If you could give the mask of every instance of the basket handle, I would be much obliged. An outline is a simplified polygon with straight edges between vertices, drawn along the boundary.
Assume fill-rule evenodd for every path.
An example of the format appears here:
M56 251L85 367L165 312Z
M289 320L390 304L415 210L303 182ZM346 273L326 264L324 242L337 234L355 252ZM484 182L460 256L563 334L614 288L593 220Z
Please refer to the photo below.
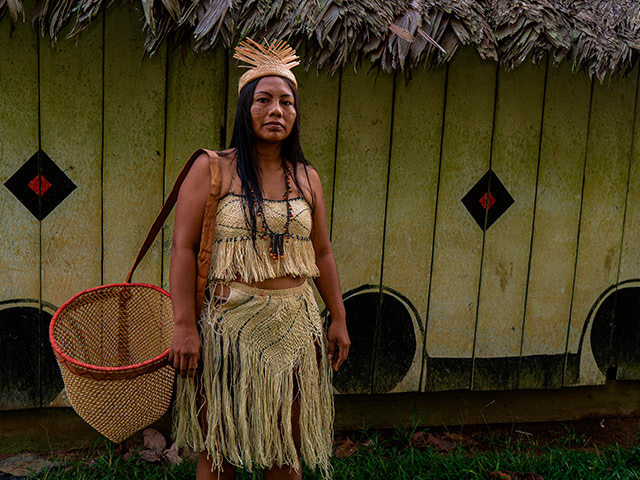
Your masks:
M151 246L176 203L179 191L182 184L196 159L203 153L208 153L203 149L197 149L190 157L179 174L175 182L171 191L165 201L159 213L153 223L126 278L126 283L130 283L134 272L137 267Z

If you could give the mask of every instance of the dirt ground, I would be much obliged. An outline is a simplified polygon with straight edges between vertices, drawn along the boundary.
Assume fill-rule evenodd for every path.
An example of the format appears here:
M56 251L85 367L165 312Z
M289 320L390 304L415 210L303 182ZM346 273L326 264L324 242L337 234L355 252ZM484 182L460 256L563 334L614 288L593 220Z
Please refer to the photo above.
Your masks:
M367 438L377 434L376 441L390 441L399 446L411 443L414 447L421 448L433 447L436 451L448 451L460 446L471 451L484 451L509 446L518 443L529 446L535 449L546 445L597 452L609 445L618 445L624 448L640 444L640 417L609 417L604 418L559 422L524 423L430 427L402 433L392 430L381 430L374 432L343 431L336 433L336 456L349 456L363 445L367 446Z
M411 443L418 448L432 447L438 451L448 451L460 446L471 451L485 451L519 443L536 447L550 444L564 447L598 452L608 445L618 445L625 447L640 445L640 417L608 417L603 418L561 422L552 422L513 424L498 424L430 427L413 431L399 432L395 430L378 430L370 432L354 431L337 431L335 435L335 455L340 456L349 456L362 446L367 446L368 440L374 435L378 441L390 441L399 446L407 446ZM59 459L79 458L86 454L81 450L62 450L51 452L33 452L39 455L45 453ZM115 451L123 454L133 447L142 446L141 438L134 441L126 441ZM0 461L17 454L4 454L0 452Z

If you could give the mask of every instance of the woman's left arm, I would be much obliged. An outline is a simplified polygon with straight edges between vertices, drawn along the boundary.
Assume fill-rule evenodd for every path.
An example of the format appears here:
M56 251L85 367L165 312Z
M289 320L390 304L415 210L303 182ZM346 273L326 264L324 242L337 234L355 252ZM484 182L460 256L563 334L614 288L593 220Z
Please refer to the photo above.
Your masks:
M326 207L320 179L316 170L312 168L307 168L308 176L313 195L313 223L311 233L311 237L316 258L316 263L320 274L315 280L316 286L331 316L331 322L328 332L328 355L333 368L336 372L347 358L350 344L346 323L346 317L335 259L329 237L326 215Z

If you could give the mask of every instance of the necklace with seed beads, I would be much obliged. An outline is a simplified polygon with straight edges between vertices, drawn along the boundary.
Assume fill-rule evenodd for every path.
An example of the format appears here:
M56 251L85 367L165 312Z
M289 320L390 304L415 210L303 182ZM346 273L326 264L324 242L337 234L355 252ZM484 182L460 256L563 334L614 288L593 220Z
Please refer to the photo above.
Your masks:
M288 242L290 238L289 231L289 225L290 221L293 216L289 196L292 191L290 184L290 173L288 163L283 166L285 181L285 191L283 198L286 204L286 210L287 214L285 224L282 232L274 232L267 223L262 206L252 188L250 190L254 203L256 215L261 218L261 230L263 239L269 239L269 254L276 263L279 259L284 257L284 244Z

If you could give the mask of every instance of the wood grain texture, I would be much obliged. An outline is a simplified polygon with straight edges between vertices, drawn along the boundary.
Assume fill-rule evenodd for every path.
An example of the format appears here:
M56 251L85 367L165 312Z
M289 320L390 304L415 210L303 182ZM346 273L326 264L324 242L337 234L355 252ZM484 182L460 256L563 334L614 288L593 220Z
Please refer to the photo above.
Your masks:
M38 150L38 65L37 38L28 26L20 24L10 38L8 21L0 24L0 221L2 225L2 240L0 244L0 270L3 280L0 284L0 301L15 299L39 299L40 279L40 231L39 222L3 184Z
M387 76L375 78L361 73L356 75L350 70L344 70L342 77L342 91L340 107L340 126L338 134L332 241L343 293L365 285L370 286L366 304L358 307L358 312L350 312L347 305L347 320L353 340L359 345L349 351L353 359L358 358L358 367L361 373L358 380L340 388L343 393L363 393L370 390L376 356L375 352L380 282L389 155L389 141L391 132L392 80ZM351 363L347 363L337 380L339 385L344 377L349 375ZM350 315L360 317L360 331L354 330ZM361 316L362 311L367 311L367 319Z
M629 178L625 212L624 234L620 262L618 278L618 282L634 279L640 279L640 102L636 103L635 120L635 128L633 134L633 149L631 153L630 174Z
M338 134L338 145L332 238L343 291L347 291L364 284L379 284L381 263L389 154L389 143L391 123L392 81L388 76L373 77L347 69L342 76L342 101L340 107L340 130Z
M419 391L423 364L427 361L424 355L424 330L427 313L431 261L437 196L446 73L446 66L417 74L407 86L401 79L397 79L395 101L387 215L382 283L404 295L414 306L418 314L413 323L416 346L410 370L399 384L393 388L393 392ZM379 341L386 341L379 334ZM397 345L397 349L403 349L403 345Z
M338 114L340 83L340 74L332 75L325 73L317 75L314 70L306 72L299 66L295 71L299 90L301 113L301 144L306 158L319 173L322 184L326 205L326 210L328 225L331 225L331 215L333 200L332 196L334 177L336 137L336 130L338 126Z
M19 23L11 38L9 32L9 21L0 23L0 274L3 278L0 282L0 360L3 366L0 376L0 410L34 408L41 407L40 380L42 369L39 361L43 341L39 308L41 279L40 262L40 223L3 184L38 150L38 40L28 25ZM33 2L26 2L25 8L31 7Z
M240 76L244 73L244 69L239 69L237 61L233 59L233 52L227 52L229 67L227 82L227 107L226 130L226 143L225 148L229 146L233 134L235 118L238 100L238 83Z
M225 60L226 52L222 49L218 49L209 56L197 56L191 52L185 55L178 50L169 53L167 76L166 131L165 171L164 186L165 197L169 194L179 173L192 153L199 148L218 150L223 149L222 141L223 131L226 126L225 94L226 81ZM169 270L174 218L173 211L163 227L163 288L169 289Z
M496 66L481 59L470 49L461 49L449 66L440 184L437 203L438 215L436 226L426 347L430 358L439 357L458 359L472 359L483 237L483 233L460 200L489 169L496 72ZM470 385L471 370L468 365L454 375L441 368L427 368L425 387L429 390L440 390L466 388Z
M104 255L103 260L103 283L124 281L144 238L162 204L163 196L163 183L166 62L164 50L150 58L143 58L143 35L140 22L143 13L131 4L123 4L120 8L106 10L104 96L103 220ZM161 265L162 251L159 238L153 245L133 276L133 281L159 285L161 281Z
M589 331L592 324L585 324L590 308L603 292L617 281L624 217L624 209L631 151L632 130L637 77L637 71L632 75L624 79L613 79L607 84L594 86L587 151L575 279L568 343L568 354L576 353L580 354L580 371L578 385L591 385L604 383L606 376L595 363Z
M534 230L531 247L531 261L524 324L522 351L523 357L538 355L548 356L565 354L566 341L571 307L571 293L573 283L580 211L580 203L587 136L591 84L587 76L573 75L569 66L550 67L548 73L540 156ZM564 366L551 372L541 371L537 368L531 369L521 366L519 388L556 388L562 385Z
M78 187L43 221L42 232L42 292L43 300L59 305L79 291L100 285L101 278L102 230L102 187L100 182L102 153L102 87L103 23L100 18L83 36L83 41L76 46L74 40L62 40L53 49L47 40L40 40L41 102L41 130L42 148Z
M316 169L320 177L325 200L327 224L330 228L332 217L333 195L336 148L336 140L338 124L338 115L340 84L340 74L332 75L325 73L318 76L314 70L306 72L299 66L295 71L300 99L301 119L301 145L307 161ZM321 311L325 308L323 301L314 284L314 295Z
M480 390L511 389L516 388L518 373L511 368L485 369L482 362L475 362L479 358L518 357L520 352L527 280L531 233L533 219L542 109L544 93L545 68L527 64L512 72L499 71L496 113L491 168L516 202L486 231L478 309L473 380L472 388Z

